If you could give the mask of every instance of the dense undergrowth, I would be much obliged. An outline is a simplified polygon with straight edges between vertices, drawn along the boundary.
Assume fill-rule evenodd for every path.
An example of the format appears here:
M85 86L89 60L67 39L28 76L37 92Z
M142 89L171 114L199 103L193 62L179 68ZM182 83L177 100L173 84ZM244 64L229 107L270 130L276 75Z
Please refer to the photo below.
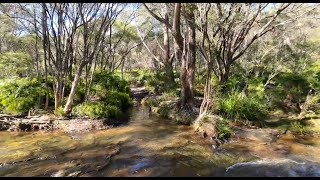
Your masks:
M80 83L78 90L75 96L75 105L72 112L72 115L77 116L85 116L91 118L115 118L121 116L132 104L132 99L130 96L130 92L129 83L125 80L108 72L102 72L96 73L93 79L89 96L85 102L85 94L86 88L83 82ZM2 113L13 114L13 115L26 114L29 110L44 107L46 90L44 80L25 78L15 78L13 79L7 79L2 82L0 86L0 109ZM49 77L49 105L52 110L54 103L52 86L54 85L51 77ZM62 106L54 111L55 115L66 116L63 111L63 107ZM72 87L66 86L65 89L66 96ZM65 97L64 102L66 101L67 97Z

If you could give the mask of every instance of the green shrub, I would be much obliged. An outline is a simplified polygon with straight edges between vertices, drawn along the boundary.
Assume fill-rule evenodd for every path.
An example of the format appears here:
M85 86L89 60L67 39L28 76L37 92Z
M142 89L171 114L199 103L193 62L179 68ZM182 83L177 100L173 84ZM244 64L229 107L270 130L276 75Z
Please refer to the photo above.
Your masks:
M242 77L238 75L238 76L236 75L231 77L230 77L225 84L225 88L227 92L230 92L235 90L239 90L239 82L240 82L244 81Z
M206 83L206 79L207 77L206 72L201 72L195 76L195 84L198 84L201 85L199 84L204 85Z
M173 84L169 84L168 80L168 76L166 75L164 70L163 69L159 71L158 71L155 73L151 73L147 75L145 75L143 79L145 83L144 82L144 86L148 88L149 90L153 90L153 92L169 92L176 88L177 84L174 80ZM174 77L180 77L175 73L174 73Z
M1 68L0 74L0 78L13 77L11 76L22 77L26 77L26 76L31 74L34 72L32 67L33 62L32 61L32 57L28 53L16 51L16 52L9 51L11 52L1 52L0 57L0 70Z
M103 71L102 72L96 73L93 80L91 94L96 95L100 97L105 97L105 96L107 93L107 91L116 91L126 93L130 93L130 88L128 83L126 80L122 80L119 76L116 76L109 72Z
M310 84L305 76L301 74L295 73L280 73L279 75L274 78L274 87L267 91L268 96L271 98L271 102L272 108L280 108L285 110L289 110L285 107L284 101L287 97L287 95L290 95L293 99L292 98L292 103L303 103L306 99L307 94L310 88Z
M122 92L112 91L108 91L106 97L105 101L107 104L116 106L123 110L127 109L132 103L132 100L128 94Z
M28 112L29 109L34 108L38 105L39 101L39 97L44 96L45 94L45 89L44 84L40 83L37 79L19 78L21 79L15 79L6 81L0 85L0 104L4 113L15 114L19 114Z
M224 118L220 118L216 123L216 127L218 131L218 138L221 139L227 139L231 137L232 130L231 129L227 120L227 119Z
M149 107L154 107L158 106L160 102L159 101L157 98L149 97L145 98L144 97L141 101L141 104L146 106Z
M264 85L262 78L258 78L254 77L256 78L250 78L248 81L248 95L250 96L254 96L260 100L263 101L265 97L265 90L263 85Z
M59 106L55 111L54 109L54 114L60 116L66 116L67 115L64 111L62 106Z
M120 110L126 110L131 104L132 106L132 100L129 95L130 91L129 85L127 81L126 80L122 80L119 76L114 75L108 72L103 71L98 73L94 76L94 78L92 84L92 89L90 93L90 96L98 97L99 101L104 102L102 103L111 107L108 107L111 111L113 107L117 107ZM98 114L102 114L101 116L101 117L106 116L101 113L97 112L97 116L100 117L100 115ZM98 108L102 105L97 105ZM88 106L89 110L91 109ZM84 89L83 92L84 94Z
M105 109L107 113L107 117L114 118L118 117L122 115L122 111L116 106L112 105L107 105L106 104Z
M144 86L144 85L148 86L153 85L155 74L153 71L147 70L141 70L139 71L138 72L139 76L136 76L136 80L139 86Z
M304 125L300 122L299 121L295 121L295 122L290 123L290 127L289 129L294 132L299 132L301 134L308 132L308 131L305 125Z
M195 97L203 97L204 95L204 84L199 84L195 86L194 93Z
M87 116L90 118L96 119L103 118L114 118L118 117L123 114L122 113L120 109L116 106L112 105L102 102L85 102L74 107L72 113L77 116Z
M168 118L171 108L172 109L169 105L165 103L161 103L159 107L158 112L157 112L161 117Z
M225 117L232 119L255 121L260 120L266 117L267 114L265 105L258 100L258 98L254 97L249 97L237 91L233 91L224 98L220 98L219 103L219 110L221 114Z
M157 97L159 101L168 101L176 98L179 97L178 93L180 92L173 91L169 91L171 92L166 92L162 93L162 95L158 97Z
M80 103L84 101L85 97L85 92L86 94L85 89L86 91L85 86L84 84L80 82L78 86L77 90L74 97L74 102L76 103Z
M303 73L303 74L307 79L310 84L311 87L318 92L320 92L320 61L315 61L315 62L310 64Z

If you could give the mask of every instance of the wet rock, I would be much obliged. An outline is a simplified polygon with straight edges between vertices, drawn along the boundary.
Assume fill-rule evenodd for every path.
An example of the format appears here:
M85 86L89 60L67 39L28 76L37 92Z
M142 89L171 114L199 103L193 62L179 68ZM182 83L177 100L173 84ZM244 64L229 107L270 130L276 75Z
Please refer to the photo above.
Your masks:
M79 174L83 172L81 171L85 166L85 164L81 164L79 165L75 165L77 166L66 169L60 170L57 172L51 175L51 177L75 177L79 175Z
M8 130L10 126L11 125L7 122L0 122L0 131L3 130Z
M215 152L218 148L219 146L217 144L213 144L212 147L213 152Z
M255 129L240 127L235 127L234 130L235 134L234 136L238 138L247 139L257 140L262 142L263 143L269 143L273 141L274 141L277 136L282 134L283 132L279 130L275 129L266 128L260 129Z
M101 120L85 119L77 118L79 119L63 120L57 120L52 123L54 123L53 127L55 128L53 129L61 129L65 131L67 133L76 133L87 132L91 130L100 129L105 129L109 127L105 125L104 126L104 121L102 118Z
M196 128L196 132L202 135L204 138L207 137L213 141L217 136L216 126L216 122L220 120L221 118L221 117L213 115L206 115L199 123Z
M129 170L131 174L136 173L141 170L145 168L150 167L153 163L154 165L154 161L148 158L144 158L142 159L137 161L133 167L129 169L131 170Z
M141 101L141 99L142 99L150 94L150 92L149 91L144 88L146 87L131 87L130 90L131 88L131 93L134 99L138 100L136 101Z
M15 131L18 131L19 129L14 125L11 126L6 130L11 132Z
M66 176L68 177L77 177L81 172L82 171L77 171L72 173L68 175Z
M55 173L50 177L64 177L66 173L65 170L59 170L59 171Z
M21 123L19 123L18 128L23 131L30 131L32 128L31 124Z
M197 113L192 110L194 109L189 110L187 109L171 108L173 109L169 111L168 116L170 119L175 120L178 124L189 125L197 118Z
M253 176L258 177L256 176L281 177L295 177L316 176L320 176L320 164L304 161L306 162L299 162L289 159L281 159L277 160L262 160L249 162L239 163L233 165L227 168L225 175L228 176L239 176L246 177Z

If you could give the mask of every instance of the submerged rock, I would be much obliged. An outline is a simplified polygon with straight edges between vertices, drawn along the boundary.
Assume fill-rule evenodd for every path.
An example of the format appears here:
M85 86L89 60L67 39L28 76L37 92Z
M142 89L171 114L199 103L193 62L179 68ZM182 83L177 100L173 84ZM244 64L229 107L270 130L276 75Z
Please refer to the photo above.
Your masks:
M59 170L59 171L51 175L51 177L64 177L66 174L65 170Z
M226 173L225 171L225 176L237 176L248 177L252 176L259 177L257 176L278 177L295 177L316 176L320 176L320 164L304 161L306 162L299 162L289 159L282 159L280 160L262 160L247 162L243 162L235 164L227 168Z
M18 128L23 131L30 131L32 127L31 124L23 123L19 123Z
M140 160L130 169L130 173L137 173L138 171L149 167L153 165L151 164L154 164L154 161L148 158L144 158Z

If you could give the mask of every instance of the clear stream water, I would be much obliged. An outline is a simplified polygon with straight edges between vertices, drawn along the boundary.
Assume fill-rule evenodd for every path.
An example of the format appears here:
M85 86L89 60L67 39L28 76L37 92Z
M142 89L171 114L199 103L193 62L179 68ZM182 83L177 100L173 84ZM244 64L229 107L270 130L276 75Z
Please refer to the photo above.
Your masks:
M105 130L94 131L78 134L69 134L59 131L48 132L44 131L28 132L0 132L0 176L131 176L320 176L320 138L312 137L296 137L292 135L283 136L275 143L269 144L256 137L234 138L229 142L220 146L219 151L213 152L211 145L208 141L194 134L192 127L177 125L168 120L150 114L147 108L141 106L132 108L130 113L131 117L129 123L124 125Z

